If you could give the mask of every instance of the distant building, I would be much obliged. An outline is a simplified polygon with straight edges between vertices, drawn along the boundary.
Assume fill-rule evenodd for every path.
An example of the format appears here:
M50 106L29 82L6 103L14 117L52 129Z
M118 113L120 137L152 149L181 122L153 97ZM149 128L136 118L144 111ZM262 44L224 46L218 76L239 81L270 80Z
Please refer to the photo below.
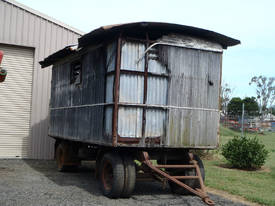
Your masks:
M4 51L4 55L2 67L8 70L8 75L5 81L0 86L0 158L21 158L44 159L49 159L53 158L54 143L52 139L47 137L48 123L48 108L50 93L51 69L44 70L40 69L39 61L42 60L50 54L70 44L76 44L78 39L83 33L78 30L73 28L12 0L0 0L0 50Z

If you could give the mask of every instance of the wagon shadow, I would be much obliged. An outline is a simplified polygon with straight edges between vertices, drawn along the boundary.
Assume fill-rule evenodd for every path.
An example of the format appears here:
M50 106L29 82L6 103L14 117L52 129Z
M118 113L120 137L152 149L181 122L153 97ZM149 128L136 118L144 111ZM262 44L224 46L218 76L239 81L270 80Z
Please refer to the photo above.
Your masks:
M62 173L57 171L57 163L53 160L24 160L30 167L38 172L47 178L52 182L60 186L70 186L77 187L90 193L97 196L103 196L100 189L100 185L99 181L95 177L95 161L82 161L82 164L77 171L71 172L64 172ZM153 181L147 182L141 181L137 181L135 189L133 192L132 196L161 195L166 195L171 194L169 187L163 188L162 184L158 182Z
M81 165L77 171L69 172L58 172L56 162L53 160L24 160L30 167L41 174L45 177L49 179L52 183L56 184L59 186L64 187L68 186L77 187L88 192L94 194L92 195L100 196L102 195L100 190L99 185L94 176L94 169L93 162L86 162L82 166Z
M77 171L67 172L58 172L57 165L55 160L32 160L24 159L25 163L33 169L41 174L47 178L52 182L60 186L68 186L77 187L90 193L97 196L103 196L100 189L100 185L99 181L95 178L95 161L82 161L81 165ZM133 192L133 196L146 195L150 195L171 194L169 187L164 189L162 188L162 184L158 182L144 182L137 181L135 189ZM31 130L32 133L42 127L48 124L48 118L41 121L33 126ZM42 142L36 142L42 145L36 146L35 150L39 149L43 149ZM33 156L30 152L27 156L31 157ZM31 138L27 137L26 136L26 140ZM35 140L31 140L35 142Z

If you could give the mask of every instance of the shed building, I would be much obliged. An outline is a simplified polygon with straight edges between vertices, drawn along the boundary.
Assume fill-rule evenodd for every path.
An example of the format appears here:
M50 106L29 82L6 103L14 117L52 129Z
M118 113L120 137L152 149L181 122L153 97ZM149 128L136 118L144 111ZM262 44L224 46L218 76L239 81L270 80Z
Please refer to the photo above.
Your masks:
M53 157L54 143L52 139L47 137L48 129L48 109L50 93L51 70L41 70L38 62L50 54L62 48L66 45L71 45L77 43L77 39L84 33L41 13L12 0L0 0L0 50L4 51L4 56L2 66L8 70L8 75L4 83L0 83L0 112L0 158L21 158L44 159L50 159Z

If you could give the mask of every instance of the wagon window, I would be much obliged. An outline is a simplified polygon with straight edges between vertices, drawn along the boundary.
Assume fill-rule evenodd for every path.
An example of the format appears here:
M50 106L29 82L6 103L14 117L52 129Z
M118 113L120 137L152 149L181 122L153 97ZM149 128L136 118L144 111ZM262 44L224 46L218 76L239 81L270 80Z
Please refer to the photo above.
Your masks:
M73 84L77 85L81 83L82 77L81 79L82 73L82 69L81 62L78 60L73 62L72 61L71 66L70 79L70 83Z

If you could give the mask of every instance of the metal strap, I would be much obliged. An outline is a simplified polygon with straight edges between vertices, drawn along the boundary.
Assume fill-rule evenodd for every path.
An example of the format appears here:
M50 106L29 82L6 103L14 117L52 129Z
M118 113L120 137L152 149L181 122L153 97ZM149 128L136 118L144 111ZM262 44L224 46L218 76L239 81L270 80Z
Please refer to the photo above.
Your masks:
M175 106L169 105L161 105L147 104L143 104L127 103L119 103L119 105L124 106L131 106L148 107L156 108L169 109L174 109L191 110L207 111L216 112L220 112L220 110L216 109L206 108L190 107Z
M78 108L88 107L101 106L106 106L114 104L112 103L100 103L96 104L88 104L75 106L61 107L50 108L50 110L58 110L63 109Z
M127 103L118 103L119 106L128 106L145 107L157 108L168 109L173 109L190 110L205 111L216 112L220 112L220 110L216 109L206 108L188 107L175 106L169 105L161 105L145 104ZM91 104L80 105L76 106L60 107L50 108L50 110L68 109L73 108L93 107L96 106L104 106L113 105L113 102L109 103L105 103Z

